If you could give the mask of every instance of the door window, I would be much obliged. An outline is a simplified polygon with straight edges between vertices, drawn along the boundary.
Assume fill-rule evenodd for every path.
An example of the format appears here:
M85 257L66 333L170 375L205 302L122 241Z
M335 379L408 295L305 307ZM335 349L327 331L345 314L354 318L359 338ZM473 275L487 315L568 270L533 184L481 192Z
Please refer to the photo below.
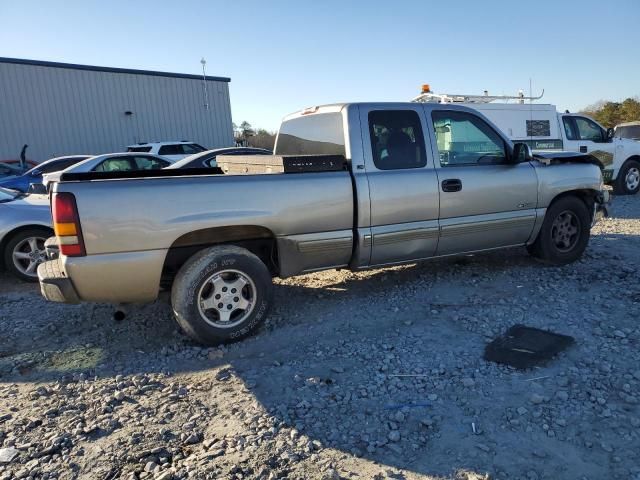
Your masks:
M578 131L581 140L600 142L603 140L603 132L601 128L594 122L586 118L582 117L575 117L575 121Z
M380 110L370 112L368 116L370 136L374 163L377 168L383 170L388 170L418 168L424 167L427 163L424 139L419 116L414 110Z
M498 133L483 120L476 116L465 112L451 111L432 111L432 117L441 166L445 167L465 165L488 165L503 164L507 162L506 147L505 143Z
M170 163L160 159L153 157L139 157L135 156L136 170L148 170L161 169L171 164Z
M107 159L94 168L94 171L101 172L130 171L135 169L130 158L122 157L116 157L114 158Z

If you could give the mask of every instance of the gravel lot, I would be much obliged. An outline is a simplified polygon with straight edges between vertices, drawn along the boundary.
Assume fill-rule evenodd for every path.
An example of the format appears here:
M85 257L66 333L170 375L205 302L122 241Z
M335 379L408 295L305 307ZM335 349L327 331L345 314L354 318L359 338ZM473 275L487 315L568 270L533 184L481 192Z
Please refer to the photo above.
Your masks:
M277 282L275 309L268 324L254 337L222 349L199 348L176 330L166 299L133 310L124 322L113 322L108 305L61 305L45 302L34 285L21 284L0 275L0 480L15 478L175 478L314 478L604 479L640 479L640 266L640 195L614 199L614 216L597 225L586 255L581 262L562 268L541 267L521 249L360 273L330 271ZM520 372L482 360L485 344L517 322L574 336L576 344L544 367Z

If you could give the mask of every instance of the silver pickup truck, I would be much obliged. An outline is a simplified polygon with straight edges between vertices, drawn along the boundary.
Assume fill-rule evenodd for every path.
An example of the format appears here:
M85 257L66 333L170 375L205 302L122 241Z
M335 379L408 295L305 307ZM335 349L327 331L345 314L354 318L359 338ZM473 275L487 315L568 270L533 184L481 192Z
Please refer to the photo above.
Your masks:
M212 344L238 339L254 331L269 313L273 277L287 277L325 269L346 268L357 270L411 262L444 256L524 245L532 255L556 266L578 260L586 248L592 224L609 203L596 160L587 155L561 153L545 157L533 157L525 144L514 144L480 113L462 106L406 103L352 103L314 107L286 116L277 135L274 155L343 158L344 170L306 173L228 174L211 175L209 171L175 170L64 175L52 188L52 212L60 256L38 267L42 294L51 301L129 303L154 301L162 289L170 289L175 318L186 333L201 343Z

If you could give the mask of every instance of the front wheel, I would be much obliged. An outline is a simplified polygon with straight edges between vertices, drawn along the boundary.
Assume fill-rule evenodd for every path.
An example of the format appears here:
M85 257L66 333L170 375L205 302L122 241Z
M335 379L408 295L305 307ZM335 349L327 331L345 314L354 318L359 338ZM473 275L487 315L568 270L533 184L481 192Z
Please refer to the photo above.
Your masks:
M556 265L564 265L578 260L582 255L587 247L590 235L590 226L591 222L590 213L585 203L577 197L569 196L557 200L548 208L540 231L534 244L528 248L531 254L545 263Z
M264 263L255 255L245 249L234 246L225 245L204 249L192 256L182 267L176 277L172 287L171 298L174 314L177 322L187 335L202 344L213 345L239 340L253 332L266 318L271 302L272 283L270 274Z
M633 160L628 160L621 168L616 179L613 184L615 194L622 195L632 195L640 191L640 162Z

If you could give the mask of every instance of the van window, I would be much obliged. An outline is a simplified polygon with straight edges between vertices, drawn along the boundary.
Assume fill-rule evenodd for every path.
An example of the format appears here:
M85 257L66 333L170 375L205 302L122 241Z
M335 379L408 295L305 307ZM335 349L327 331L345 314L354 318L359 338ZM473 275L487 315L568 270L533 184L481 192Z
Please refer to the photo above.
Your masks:
M280 128L273 154L280 155L311 155L318 154L346 156L345 148L344 131L342 115L337 113L313 114L299 117L283 122Z
M505 142L495 130L486 122L473 114L457 111L432 111L432 117L441 166L480 165L505 164L507 160Z
M550 130L550 120L526 120L526 135L531 137L534 136L539 136L548 137L551 135Z
M412 110L381 110L369 112L368 119L372 150L374 163L378 169L385 170L420 168L426 166L426 158L424 138L418 114Z
M143 153L147 153L151 151L151 146L146 146L144 147L129 147L127 148L127 152L134 152Z

